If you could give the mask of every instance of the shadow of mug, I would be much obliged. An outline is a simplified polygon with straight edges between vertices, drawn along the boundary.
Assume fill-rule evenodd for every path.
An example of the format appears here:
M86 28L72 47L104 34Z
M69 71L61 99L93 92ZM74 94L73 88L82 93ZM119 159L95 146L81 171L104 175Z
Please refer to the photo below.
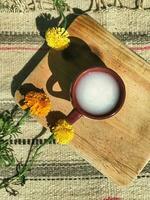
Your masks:
M75 78L83 71L89 67L87 66L96 66L105 67L104 63L100 60L98 56L97 56L93 53L85 42L80 39L75 37L71 37L70 40L71 38L70 46L66 49L62 51L57 51L52 49L49 53L48 60L49 67L52 74L49 78L46 84L47 91L53 96L64 99L70 101L70 87ZM54 90L54 86L57 82L58 83L62 91L58 91Z

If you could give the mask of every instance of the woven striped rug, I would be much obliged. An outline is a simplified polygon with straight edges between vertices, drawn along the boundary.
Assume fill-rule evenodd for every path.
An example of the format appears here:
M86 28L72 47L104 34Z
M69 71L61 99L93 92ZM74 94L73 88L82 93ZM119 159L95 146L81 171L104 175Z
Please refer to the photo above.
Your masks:
M131 200L150 200L150 162L140 174L137 179L128 186L124 188L119 187L114 184L89 164L68 146L52 145L48 145L44 147L43 152L35 163L32 170L29 174L27 183L24 187L16 186L20 194L15 197L9 196L4 190L0 190L0 200L29 200L33 199L46 200ZM0 101L0 110L11 109L15 103L12 96L13 89L22 82L18 74L21 69L24 73L24 79L28 74L27 69L31 68L46 54L47 50L43 46L44 40L40 35L39 30L45 22L47 27L49 22L44 21L50 19L49 12L53 17L57 14L54 10L50 0L24 1L0 0L0 86L1 90ZM95 1L85 0L68 0L69 5L84 10L89 10L88 14L97 20L103 26L119 39L133 51L148 62L150 62L150 0L144 0L142 6L139 7L140 1L130 0L122 0L118 1L108 0L99 4L99 11L95 12L96 6ZM29 119L22 129L23 133L19 138L11 141L15 153L18 159L25 159L33 139L43 128L33 119ZM0 169L0 177L1 179L14 173L15 169L13 166L8 169ZM35 144L42 143L49 133L47 133L39 139L35 140ZM143 10L138 8L143 6ZM65 14L70 14L71 10ZM47 13L45 15L41 13Z

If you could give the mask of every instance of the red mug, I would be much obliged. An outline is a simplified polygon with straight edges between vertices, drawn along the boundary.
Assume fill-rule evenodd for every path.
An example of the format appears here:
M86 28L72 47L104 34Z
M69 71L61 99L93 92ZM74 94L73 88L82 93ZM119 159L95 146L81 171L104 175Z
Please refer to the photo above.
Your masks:
M82 116L88 117L88 118L100 120L105 119L111 117L117 113L120 110L124 103L126 94L125 87L123 80L121 78L116 72L109 68L105 67L91 67L84 71L80 74L79 75L72 84L70 90L70 97L73 107L73 109L69 114L66 119L70 124L73 124L75 122ZM107 113L98 115L94 115L90 113L89 113L82 108L77 100L76 94L76 90L77 86L82 78L90 72L102 72L108 74L113 78L115 79L118 85L119 89L119 97L117 103L114 108Z

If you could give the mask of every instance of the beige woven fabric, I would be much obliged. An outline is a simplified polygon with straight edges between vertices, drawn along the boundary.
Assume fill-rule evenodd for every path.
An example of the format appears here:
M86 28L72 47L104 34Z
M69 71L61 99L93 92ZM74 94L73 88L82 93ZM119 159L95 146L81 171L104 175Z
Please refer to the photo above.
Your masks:
M149 190L150 180L148 179L137 180L134 182L134 186L128 187L130 188L123 189L113 186L107 179L101 180L103 179L96 179L92 180L88 179L90 180L68 180L38 181L28 181L25 187L20 189L19 190L20 194L16 197L9 197L5 192L1 192L1 195L2 199L13 200L38 200L36 199L43 200L62 200L60 199L67 200L100 200L107 199L111 200L107 197L120 197L120 199L125 200L149 200Z
M101 0L80 0L82 1L76 0L66 0L67 4L68 3L71 8L76 7L85 10L91 9L94 10L99 9L97 8L104 10L102 9L107 9L111 7L124 7L130 9L135 9L140 8L149 9L150 7L150 1L148 0ZM10 12L28 12L31 10L53 10L53 7L52 0L1 0L0 3L0 10L5 11L3 10Z
M4 190L0 190L0 200L30 200L34 199L45 200L103 200L112 197L121 198L116 200L150 200L150 164L148 164L135 181L125 188L121 188L115 185L109 180L96 170L68 146L51 145L47 145L44 150L44 153L40 155L37 162L34 164L33 169L29 174L27 184L23 187L18 187L20 194L16 197L9 196ZM43 11L40 5L40 1L36 1L37 5L36 10L32 1L26 1L29 5L29 9L23 7L24 4L22 2L22 12L14 11L3 6L3 0L0 0L0 87L1 91L0 100L0 109L3 110L10 108L15 104L11 94L11 84L15 75L23 68L42 45L44 41L37 30L36 23L36 18L43 12L48 12L48 8L53 8L49 0L42 1ZM102 9L98 12L94 12L95 4L93 4L92 9L88 13L123 42L132 50L148 62L150 62L150 0L145 0L143 4L144 9L131 9L136 7L135 0L120 0L124 8L120 8L119 0L117 2L117 6L114 7L114 0L107 0L109 7L106 9ZM22 129L23 133L17 140L13 140L12 143L16 155L18 159L26 157L33 137L40 132L42 128L34 119L30 119ZM73 7L77 7L84 10L88 9L91 1L89 0L68 0L68 3ZM10 175L15 171L14 167L10 167L9 169L0 169L0 178L2 178ZM56 12L52 10L50 14L56 16ZM47 137L48 132L42 137L43 138Z

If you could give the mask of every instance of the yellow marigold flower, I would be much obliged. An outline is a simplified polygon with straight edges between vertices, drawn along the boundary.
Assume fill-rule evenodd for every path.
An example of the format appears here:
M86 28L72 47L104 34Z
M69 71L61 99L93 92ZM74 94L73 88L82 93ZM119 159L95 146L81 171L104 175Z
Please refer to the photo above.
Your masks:
M55 125L52 129L53 135L54 133L54 138L56 141L56 143L61 144L66 144L71 143L69 142L73 139L74 135L74 131L73 126L69 124L66 120L59 120L56 125L56 127Z
M40 116L38 117L43 117L47 115L50 111L52 107L51 104L51 103L49 99L46 95L45 93L41 92L39 92L31 91L27 93L25 97L24 104L21 106L23 110L27 109L28 107L30 110L31 115Z
M48 46L57 50L62 50L68 47L70 42L70 39L68 38L69 36L68 32L63 28L57 27L59 28L53 28L55 27L51 28L50 28L46 31L45 36L46 41Z

